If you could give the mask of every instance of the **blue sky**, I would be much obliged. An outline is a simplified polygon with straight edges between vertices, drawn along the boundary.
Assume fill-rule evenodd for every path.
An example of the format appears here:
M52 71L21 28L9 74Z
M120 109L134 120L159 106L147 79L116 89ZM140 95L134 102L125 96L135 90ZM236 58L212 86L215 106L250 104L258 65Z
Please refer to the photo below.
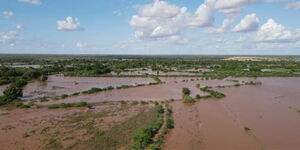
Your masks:
M106 1L100 0L0 0L0 53L75 54L249 54L300 55L300 1L294 0L164 0L112 0Z

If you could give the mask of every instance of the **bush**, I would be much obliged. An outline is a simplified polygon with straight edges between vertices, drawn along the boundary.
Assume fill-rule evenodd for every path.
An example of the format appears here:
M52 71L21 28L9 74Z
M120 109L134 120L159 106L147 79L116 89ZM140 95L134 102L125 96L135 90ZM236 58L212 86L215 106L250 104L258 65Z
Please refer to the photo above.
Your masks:
M208 92L210 95L210 97L217 98L221 98L225 97L225 94L218 92L213 90L208 87L204 87L204 88L199 89L204 92ZM207 96L206 98L208 98Z
M9 103L18 98L19 97L23 96L23 94L21 86L17 86L17 84L13 84L11 85L4 90L3 94L4 95L0 97L0 105L4 105Z
M48 79L47 75L43 75L45 74L41 75L38 79L40 81L44 82Z
M170 117L168 120L167 118L166 125L169 130L170 129L174 128L174 122Z
M157 120L152 124L147 127L140 129L137 133L135 137L134 135L133 142L134 142L131 148L130 149L134 150L141 149L145 149L148 145L152 143L152 137L158 132L161 127L163 123L163 118L161 117L160 116L158 120Z
M157 111L158 113L163 114L164 113L164 109L163 106L159 105Z
M20 103L16 105L17 107L22 108L30 108L30 105L22 103Z
M92 94L97 93L103 91L111 90L115 88L111 86L104 88L92 88L89 90L81 92L84 94Z
M188 95L192 92L187 88L184 88L183 87L182 92L184 95Z
M59 97L62 99L64 99L68 97L68 95L67 94L63 94Z
M248 132L248 131L252 130L248 127L244 127L244 130Z
M162 127L164 120L161 114L159 113L158 114L158 119L154 122L146 127L139 129L139 130L133 138L133 143L131 147L129 148L132 150L136 150L145 149L149 144L153 143L152 138L152 137L156 135L161 127ZM159 107L161 106L157 107L157 112L159 112Z
M184 98L184 103L194 103L195 101L195 99L189 96L189 97Z
M146 105L144 104L149 104L149 103L145 101L141 101L140 104Z
M196 96L196 99L200 99L201 97L198 93Z
M136 105L140 103L138 101L134 101L130 103L133 105Z
M61 108L76 107L85 107L92 108L92 105L86 102L79 102L75 103L65 103L57 104L53 104L49 106L48 105L48 109L54 109Z

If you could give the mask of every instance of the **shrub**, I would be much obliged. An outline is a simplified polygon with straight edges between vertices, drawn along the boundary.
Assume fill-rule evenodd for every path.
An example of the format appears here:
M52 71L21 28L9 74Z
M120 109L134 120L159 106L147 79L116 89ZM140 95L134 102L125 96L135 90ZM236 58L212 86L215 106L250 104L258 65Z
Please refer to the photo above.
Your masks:
M140 103L144 105L146 104L150 104L149 103L145 101L141 101Z
M59 97L62 99L64 99L68 97L68 95L67 94L63 94Z
M47 75L43 75L45 74L41 75L38 79L40 81L44 82L48 79Z
M90 89L90 90L84 91L81 93L86 94L92 94L97 93L103 91L112 90L115 88L111 86L104 88L95 88L95 87Z
M134 101L130 104L135 105L136 105L140 102L137 101Z
M210 97L216 98L221 98L225 97L225 94L215 91L211 89L209 88L211 87L205 87L200 89L201 91L210 93ZM209 97L205 97L208 98L209 98Z
M161 117L159 117L154 123L146 127L139 130L135 136L134 135L133 142L134 142L131 148L130 149L134 150L141 149L145 149L148 145L152 143L152 137L158 132L161 127L163 123L163 118Z
M189 96L190 97L185 97L184 99L184 103L194 103L195 101L195 99Z
M48 102L49 100L45 97L44 97L40 99L40 102Z
M92 108L92 105L86 102L79 102L75 103L65 103L57 104L53 104L47 107L50 109L64 108L73 107L85 107Z
M127 104L127 102L125 101L121 101L121 104Z
M30 108L30 105L22 103L20 103L16 105L17 107L22 108Z
M173 112L170 108L166 108L168 109L165 111L167 111L167 115L170 116Z
M174 128L174 121L170 118L168 118L166 122L166 126L169 130L170 129Z
M248 127L244 127L244 130L248 132L248 131L252 130Z
M158 113L163 114L164 113L164 109L163 106L159 105L157 111Z
M198 93L196 96L196 99L200 99L201 97Z
M184 88L183 87L182 92L184 95L188 95L192 92L187 88Z
M77 96L81 93L79 92L75 92L77 93L73 93L72 96Z

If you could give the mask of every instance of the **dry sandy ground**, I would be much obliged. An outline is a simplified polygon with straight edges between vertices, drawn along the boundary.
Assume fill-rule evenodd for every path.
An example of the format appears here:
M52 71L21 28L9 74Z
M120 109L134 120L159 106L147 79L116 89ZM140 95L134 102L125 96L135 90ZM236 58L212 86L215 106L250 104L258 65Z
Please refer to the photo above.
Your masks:
M235 57L230 57L223 60L227 60L242 61L280 61L280 60L279 58L269 57L239 57L233 56Z

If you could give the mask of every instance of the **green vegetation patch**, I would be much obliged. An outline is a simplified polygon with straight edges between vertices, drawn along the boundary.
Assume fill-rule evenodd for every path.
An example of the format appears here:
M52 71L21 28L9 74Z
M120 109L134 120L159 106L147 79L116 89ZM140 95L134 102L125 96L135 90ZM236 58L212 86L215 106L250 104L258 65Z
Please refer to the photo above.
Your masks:
M92 88L89 90L81 92L84 94L92 94L104 91L112 90L115 88L111 86L108 87L104 88Z
M57 104L53 104L47 107L50 109L64 108L73 107L85 107L92 108L92 104L90 104L86 102L79 102L75 103L65 103Z
M190 95L191 91L187 88L182 88L182 93L185 95Z
M226 96L226 95L220 92L213 90L208 87L203 87L205 88L200 88L200 90L204 92L208 92L210 95L210 97L215 98L222 98Z
M86 141L83 141L76 145L77 146L73 149L83 149L96 150L100 149L107 150L114 150L120 147L125 146L125 147L129 144L132 139L139 139L140 135L142 129L154 126L160 118L160 116L157 110L157 108L153 108L148 111L143 111L119 124L112 127L112 128L107 131L97 130L99 129L94 128L92 137ZM138 141L134 141L134 143L136 142Z
M183 102L186 103L193 103L197 101L192 97L188 96L184 98Z

